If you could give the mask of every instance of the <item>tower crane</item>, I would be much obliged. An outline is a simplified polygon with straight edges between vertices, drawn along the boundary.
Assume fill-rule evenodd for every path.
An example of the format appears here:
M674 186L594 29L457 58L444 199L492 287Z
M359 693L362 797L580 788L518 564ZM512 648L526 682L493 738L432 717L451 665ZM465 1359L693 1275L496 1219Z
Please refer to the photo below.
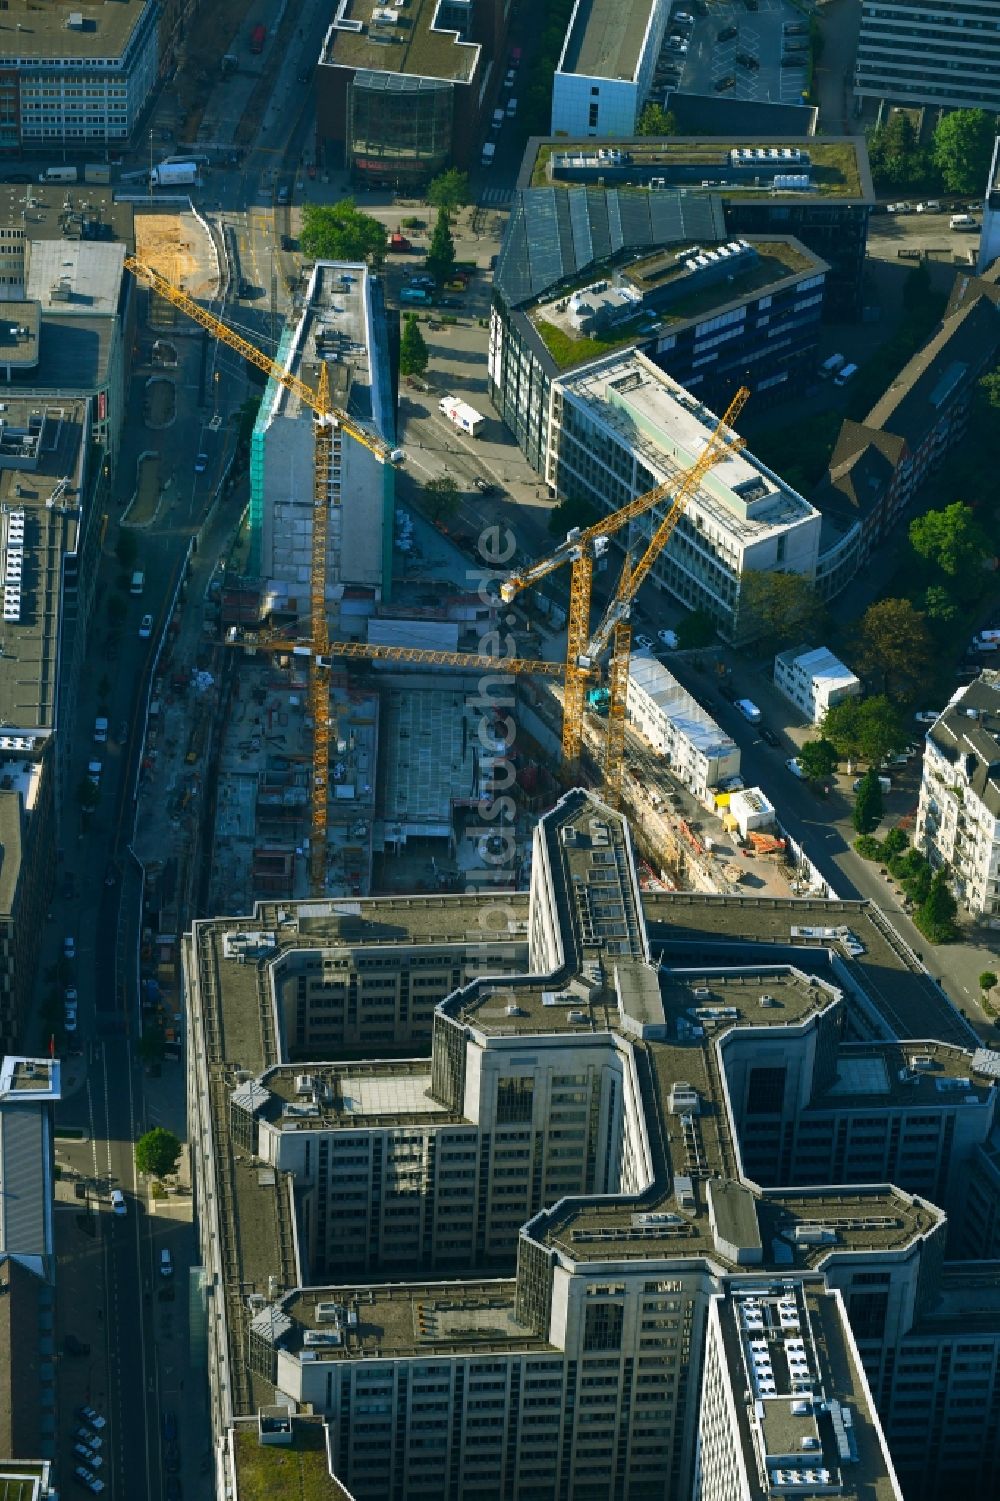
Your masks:
M135 257L127 255L124 264L133 275L149 284L152 290L292 393L313 412L315 445L310 584L310 648L309 699L313 725L311 809L310 883L316 895L324 890L329 788L330 732L329 689L321 667L329 655L329 635L326 606L328 518L331 466L339 432L346 433L373 453L383 463L393 461L390 446L331 403L326 362L320 361L320 384L315 390L214 316L155 269Z
M698 459L690 468L648 491L593 525L569 532L565 541L546 557L508 576L500 586L500 597L507 603L525 588L533 586L567 562L571 563L570 597L564 684L562 754L565 767L577 764L582 748L585 689L613 635L614 641L609 687L610 699L605 766L606 791L620 786L624 725L624 711L631 637L628 619L632 601L673 530L702 477L715 463L742 447L743 440L730 429L750 395L748 388L740 387ZM640 563L632 571L628 559L603 622L593 637L589 637L593 563L607 550L610 536L665 500L671 503Z

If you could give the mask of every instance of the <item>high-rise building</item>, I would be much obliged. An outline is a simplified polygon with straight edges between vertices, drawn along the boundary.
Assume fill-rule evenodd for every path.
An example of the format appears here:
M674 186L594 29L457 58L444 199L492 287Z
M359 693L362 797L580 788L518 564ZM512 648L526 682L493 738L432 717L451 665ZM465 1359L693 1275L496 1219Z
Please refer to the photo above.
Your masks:
M551 134L575 137L632 136L651 85L666 29L670 7L666 0L626 0L626 4L615 4L610 0L576 0L553 80L551 122Z
M998 1432L963 1403L992 1404L1000 1329L988 1306L1000 1268L945 1262L948 1216L965 1214L963 1183L992 1136L1000 1065L876 911L863 904L643 895L625 821L595 798L575 790L537 824L528 895L260 904L250 919L199 921L185 942L189 1108L205 1285L214 1289L207 1328L213 1426L236 1495L241 1467L258 1482L289 1403L325 1420L330 1472L351 1496L535 1501L702 1497L709 1501L811 1493L876 1501L947 1496L957 1454L964 1483L986 1495L1000 1478ZM416 998L432 1026L430 1056L415 1057L410 1015ZM367 1025L383 1044L379 1061L347 1040ZM944 1373L945 1407L916 1370L921 1361ZM324 1016L327 1047L301 1030ZM259 1446L237 1422L258 1415Z
M316 390L325 363L332 402L392 448L395 441L395 414L382 283L364 264L318 261L312 269L300 315L284 336L278 357L283 369ZM261 575L268 610L304 615L309 611L315 447L312 408L273 379L264 393L252 438L250 519L252 571ZM368 591L372 600L387 599L391 586L395 471L349 435L335 430L329 486L327 598L334 617L347 587L358 586Z
M854 75L855 98L940 108L1000 110L1000 14L994 0L863 0Z

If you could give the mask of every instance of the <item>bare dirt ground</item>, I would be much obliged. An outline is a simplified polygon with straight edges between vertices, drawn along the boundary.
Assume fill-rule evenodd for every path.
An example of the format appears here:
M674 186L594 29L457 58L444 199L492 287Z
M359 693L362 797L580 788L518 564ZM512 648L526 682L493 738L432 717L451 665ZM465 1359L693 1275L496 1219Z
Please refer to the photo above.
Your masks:
M137 256L191 296L197 298L212 296L217 285L217 271L210 244L201 225L190 214L138 212L135 219Z

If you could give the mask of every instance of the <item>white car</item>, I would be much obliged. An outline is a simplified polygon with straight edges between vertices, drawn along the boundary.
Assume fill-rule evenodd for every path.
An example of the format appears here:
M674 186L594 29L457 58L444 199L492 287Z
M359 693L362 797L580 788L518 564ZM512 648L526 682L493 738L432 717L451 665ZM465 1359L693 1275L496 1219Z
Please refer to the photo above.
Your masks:
M64 1010L64 1030L71 1034L76 1032L77 1028L77 1011L75 1007L66 1007Z
M678 646L678 638L675 632L669 629L660 629L657 633L658 638L661 643L670 649L676 649Z
M127 1206L123 1192L119 1189L114 1189L111 1193L111 1199L112 1211L116 1216L123 1217L127 1216Z
M934 724L940 716L942 711L917 711L914 717L917 722L927 724Z
M75 938L71 935L67 935L64 939L63 953L65 958L71 960L75 958L76 951L75 948Z
M98 1479L93 1473L83 1465L79 1465L74 1470L74 1477L95 1494L100 1494L104 1488L104 1482Z
M785 764L787 769L797 778L804 779L806 775L798 759L794 757L786 759Z
M653 642L648 636L642 635L637 635L634 639L634 643L637 649L642 650L648 650L652 649Z
M145 614L142 618L138 633L140 639L150 639L152 632L153 618L151 614Z
M88 763L87 772L87 777L95 788L99 787L101 778L102 764L99 760L93 760Z

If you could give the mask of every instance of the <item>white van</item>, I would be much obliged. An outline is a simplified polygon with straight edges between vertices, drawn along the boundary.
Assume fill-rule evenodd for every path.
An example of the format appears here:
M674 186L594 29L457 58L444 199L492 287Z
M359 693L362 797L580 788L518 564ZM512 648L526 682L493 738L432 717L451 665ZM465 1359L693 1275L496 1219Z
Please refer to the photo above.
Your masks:
M845 356L840 353L835 353L828 358L821 366L819 372L820 378L826 379L836 374L845 363Z
M968 213L960 213L951 216L949 222L950 229L954 231L968 231L977 229L979 226L976 220Z
M834 384L843 387L854 377L859 367L854 363L844 365L834 379Z

